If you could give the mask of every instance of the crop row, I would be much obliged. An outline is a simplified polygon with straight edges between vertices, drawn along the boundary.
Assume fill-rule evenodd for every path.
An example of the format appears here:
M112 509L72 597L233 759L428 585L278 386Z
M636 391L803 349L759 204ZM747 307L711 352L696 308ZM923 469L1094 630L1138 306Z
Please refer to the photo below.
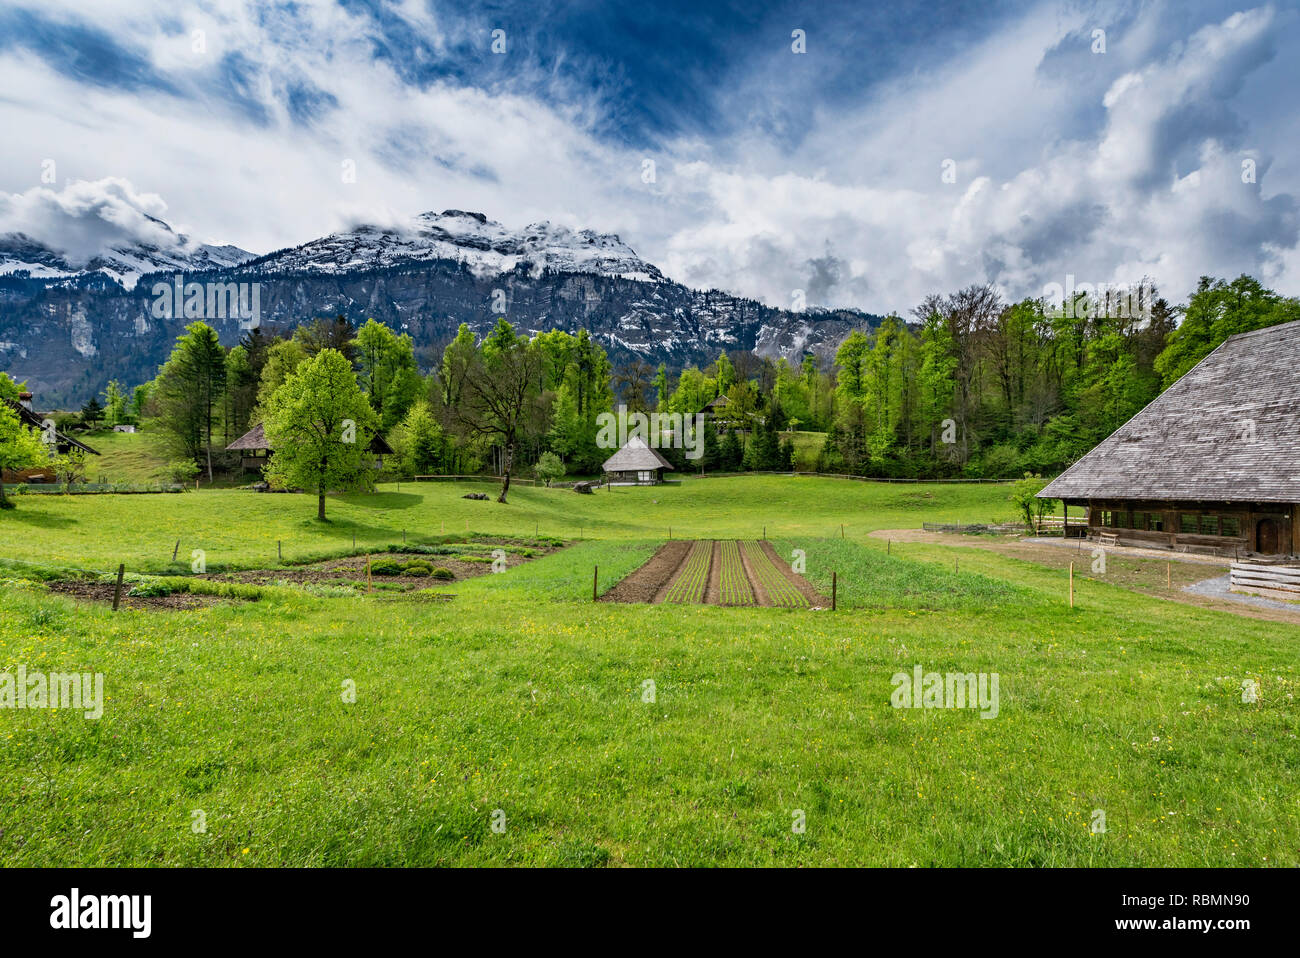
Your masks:
M734 540L722 540L720 544L721 572L720 577L720 602L724 605L755 605L755 597L741 559L738 543Z
M694 543L685 561L683 570L664 597L664 602L686 604L703 602L708 583L713 545L712 540L699 540Z
M759 542L745 541L742 546L754 576L767 594L769 600L773 606L790 608L808 606L808 601L775 564Z

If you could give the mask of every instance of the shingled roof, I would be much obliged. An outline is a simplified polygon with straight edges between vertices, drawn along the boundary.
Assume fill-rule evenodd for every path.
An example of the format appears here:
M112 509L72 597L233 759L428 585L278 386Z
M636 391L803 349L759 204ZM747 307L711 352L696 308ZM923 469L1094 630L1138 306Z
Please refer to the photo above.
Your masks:
M605 461L602 468L607 472L617 472L651 470L663 468L670 469L674 467L655 450L649 447L641 436L632 436L624 446Z
M44 433L45 427L45 420L20 402L6 399L5 401L17 416L22 424L34 430ZM66 445L77 448L87 453L99 456L99 452L82 442L56 429L54 433L56 445ZM31 393L23 393L23 397L30 400Z
M1300 503L1300 322L1292 322L1232 336L1130 420L1042 490L1040 497L1070 500L1107 499L1280 502Z

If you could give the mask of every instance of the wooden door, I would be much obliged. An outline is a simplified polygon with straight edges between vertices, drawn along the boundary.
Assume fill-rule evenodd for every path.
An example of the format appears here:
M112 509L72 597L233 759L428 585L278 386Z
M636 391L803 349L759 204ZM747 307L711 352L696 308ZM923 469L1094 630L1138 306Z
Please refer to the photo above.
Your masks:
M1260 520L1257 525L1257 546L1256 551L1262 554L1278 554L1282 551L1280 547L1280 524L1274 519L1265 518Z

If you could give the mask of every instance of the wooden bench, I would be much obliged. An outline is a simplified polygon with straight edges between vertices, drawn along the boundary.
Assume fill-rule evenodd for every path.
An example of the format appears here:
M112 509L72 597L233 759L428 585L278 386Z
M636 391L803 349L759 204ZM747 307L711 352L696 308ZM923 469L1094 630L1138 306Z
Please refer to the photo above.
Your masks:
M1097 537L1100 544L1104 546L1111 546L1118 547L1120 543L1118 533L1110 532L1099 532Z

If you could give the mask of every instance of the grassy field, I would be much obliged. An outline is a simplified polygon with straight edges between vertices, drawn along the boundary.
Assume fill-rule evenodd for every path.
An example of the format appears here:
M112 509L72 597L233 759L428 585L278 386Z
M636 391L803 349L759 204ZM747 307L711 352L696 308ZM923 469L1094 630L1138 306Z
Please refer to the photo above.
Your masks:
M567 491L519 488L508 507L458 498L474 486L431 484L331 499L329 527L313 523L310 497L217 491L165 496L29 497L0 519L0 670L104 672L107 702L98 722L66 710L0 710L0 860L9 865L920 865L1300 865L1300 757L1296 628L1181 605L1081 577L1073 610L1060 571L983 550L878 542L866 532L943 520L1009 519L1006 487L873 484L810 478L746 477L580 496ZM185 611L119 611L54 595L38 580L37 565L188 573L189 549L204 548L210 567L274 567L277 537L292 560L368 547L465 530L586 539L500 574L434 588L456 597L318 595L286 587L248 588L257 599ZM643 562L668 535L769 538L782 558L804 551L807 578L824 591L838 572L840 611L591 603L592 566L605 588ZM893 675L924 671L998 674L1001 705L992 720L971 709L893 709ZM1258 682L1258 700L1242 702L1242 681ZM1104 812L1106 832L1089 827Z
M101 455L88 457L87 464L88 479L93 482L105 482L115 484L141 484L170 481L167 468L167 456L160 436L156 432L143 431L132 434L104 430L77 436Z

